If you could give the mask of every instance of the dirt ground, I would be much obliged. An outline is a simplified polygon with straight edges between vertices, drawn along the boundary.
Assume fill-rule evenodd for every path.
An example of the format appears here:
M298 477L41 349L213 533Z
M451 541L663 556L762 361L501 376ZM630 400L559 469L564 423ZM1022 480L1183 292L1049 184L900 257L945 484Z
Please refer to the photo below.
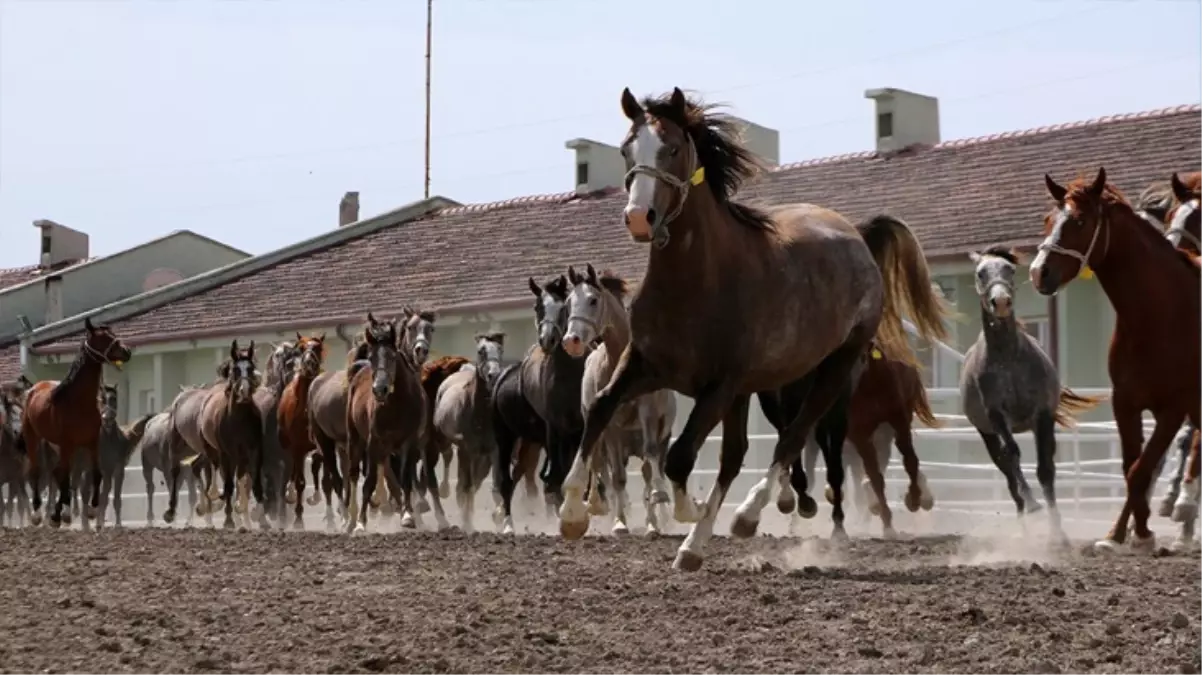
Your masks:
M679 538L605 537L566 542L554 537L408 533L348 537L344 535L146 529L86 533L40 529L0 530L0 672L669 672L1199 672L1200 582L1198 554L1146 558L1092 555L1087 548L1033 562L999 562L1030 542L935 536L888 541L858 538L836 549L825 539L714 540L704 570L690 574L669 569Z

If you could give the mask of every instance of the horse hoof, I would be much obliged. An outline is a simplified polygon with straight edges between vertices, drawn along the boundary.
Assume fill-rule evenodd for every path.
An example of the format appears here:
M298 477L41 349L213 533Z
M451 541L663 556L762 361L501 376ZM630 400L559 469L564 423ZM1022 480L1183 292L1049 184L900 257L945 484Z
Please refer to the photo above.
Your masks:
M33 527L39 527L42 523L43 517L40 512L34 512L30 517L30 521Z
M656 539L661 536L661 532L655 524L648 523L646 529L645 536L650 539Z
M1135 535L1131 543L1131 547L1134 552L1147 554L1155 551L1155 535L1151 533L1146 537L1142 537Z
M315 506L319 504L321 500L321 495L315 492L312 497L306 500L306 505L311 506Z
M797 508L797 503L794 495L790 494L791 489L786 490L782 490L782 494L777 500L776 505L779 512L787 515L793 512Z
M670 500L668 493L664 490L660 489L653 489L650 494L650 504L655 505L667 504Z
M223 523L223 529L230 530L235 529L236 525L235 521L231 518L227 518Z
M818 514L818 506L816 501L808 495L803 495L798 498L797 512L800 517L807 519L812 519Z
M873 516L880 516L881 512L881 505L877 502L873 502L868 505L867 509L869 514Z
M196 516L201 517L206 516L208 512L206 508L201 504L197 504L194 509Z
M367 529L358 523L353 524L349 529L349 534L352 536L365 536L367 533Z
M921 499L920 495L908 491L903 500L905 506L910 513L917 512L921 506Z
M1038 501L1031 499L1024 504L1024 514L1034 514L1042 511L1044 507Z
M1196 519L1198 515L1198 504L1193 503L1177 502L1171 512L1171 518L1173 522L1184 523L1189 523Z
M1186 553L1197 547L1194 538L1184 537L1179 537L1174 540L1170 547L1170 550L1175 553Z
M497 527L500 527L504 518L504 511L502 507L499 506L493 510L491 516L494 523Z
M560 532L562 537L566 540L578 540L584 536L588 528L589 522L587 518L581 521L564 520L561 516L560 525Z
M924 495L920 500L920 505L921 509L928 512L932 510L935 503L934 497L930 495Z
M883 538L887 540L893 540L898 538L898 534L896 530L891 526L887 526L883 528Z
M742 514L736 514L731 526L731 535L737 538L749 538L754 536L758 528L758 521L749 518Z
M629 530L626 524L619 521L614 524L612 528L611 533L616 536L624 536L629 534Z
M299 531L304 531L305 529L304 523L302 518L298 516L295 519L292 526L294 530Z
M1095 542L1093 546L1094 550L1101 553L1115 553L1121 551L1122 544L1110 538L1106 538Z
M448 499L451 495L451 491L449 483L445 482L439 485L438 493L441 499Z
M414 518L411 514L407 513L402 516L400 523L401 527L408 529L413 529L416 527Z
M832 489L829 485L824 488L824 496L828 504L834 505L835 501L834 498L834 494Z
M842 525L835 525L832 531L831 541L837 543L843 543L848 541L849 537L846 531Z
M423 514L429 512L431 508L428 502L424 500L418 500L416 505L416 509L419 514Z
M588 512L590 516L604 517L609 515L609 510L606 505L590 502L588 506Z
M60 518L61 520L61 524L69 526L72 522L72 517L70 513L63 513Z
M49 517L49 524L51 528L55 529L59 529L63 523L64 518L61 516L56 516L52 514Z
M501 529L501 534L507 536L513 536L515 531L512 522L506 522Z
M682 549L678 551L672 566L675 569L690 572L698 571L702 567L704 559L701 555L691 551Z
M1176 498L1171 496L1167 496L1161 501L1158 511L1159 517L1172 518L1175 511L1175 506Z

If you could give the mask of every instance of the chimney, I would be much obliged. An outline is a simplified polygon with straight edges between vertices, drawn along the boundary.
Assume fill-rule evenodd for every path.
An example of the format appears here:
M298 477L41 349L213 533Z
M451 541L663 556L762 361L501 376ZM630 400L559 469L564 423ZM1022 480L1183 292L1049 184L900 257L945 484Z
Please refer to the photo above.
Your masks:
M565 142L565 148L576 151L575 190L577 194L585 194L607 188L624 186L626 170L625 160L617 147L584 138L578 138Z
M940 143L939 115L937 98L894 88L867 89L864 97L875 100L876 112L876 151L883 154L893 153L917 145L931 146Z
M58 274L52 274L44 278L45 312L45 325L49 325L57 322L63 320L62 287L62 277Z
M89 256L89 238L86 234L67 227L50 220L41 219L34 221L33 225L41 229L41 245L39 261L39 267L44 270L57 269L86 260Z
M339 209L339 228L357 222L359 219L359 191L347 191L340 202Z
M735 116L730 116L739 128L743 145L771 167L780 166L780 152L779 131L771 129Z

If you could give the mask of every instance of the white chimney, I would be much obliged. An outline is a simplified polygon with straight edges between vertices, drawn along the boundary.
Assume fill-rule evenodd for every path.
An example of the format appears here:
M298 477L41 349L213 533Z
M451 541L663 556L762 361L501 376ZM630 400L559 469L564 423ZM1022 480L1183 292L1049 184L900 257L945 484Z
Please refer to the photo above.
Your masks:
M86 260L89 256L89 238L86 234L67 227L50 220L41 219L33 222L34 226L41 229L41 247L39 261L39 266L43 269L55 269Z
M865 98L874 99L876 108L876 149L878 153L893 153L915 145L937 145L940 141L940 132L938 102L937 98L894 88L867 89Z
M45 313L45 324L48 325L55 323L63 319L62 289L62 279L61 275L55 274L44 277Z
M584 138L577 138L566 142L565 147L576 152L575 171L575 191L579 194L585 194L603 189L623 186L626 172L625 160L617 147Z
M735 116L730 116L739 126L743 145L754 153L768 165L774 167L780 165L780 150L779 131L771 129Z
M348 191L340 201L339 212L339 228L356 222L359 220L359 191Z

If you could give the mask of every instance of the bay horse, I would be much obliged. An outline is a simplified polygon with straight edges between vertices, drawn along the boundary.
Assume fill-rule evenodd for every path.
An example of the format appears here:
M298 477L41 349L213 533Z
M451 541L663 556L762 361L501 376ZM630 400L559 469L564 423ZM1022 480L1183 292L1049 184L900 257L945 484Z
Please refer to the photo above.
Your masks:
M377 476L382 472L392 496L400 510L402 527L416 528L419 518L412 507L413 480L426 418L426 399L420 383L420 368L412 351L420 324L433 319L428 313L412 311L406 308L401 319L379 321L369 312L363 335L368 351L368 361L353 364L347 397L347 474L345 502L348 510L348 532L355 533L366 529L368 504L377 486ZM430 491L440 525L445 522L437 492L437 484L431 484ZM358 503L359 472L366 465L362 506ZM401 472L398 476L390 459L394 455L400 455Z
M532 443L545 447L546 461L541 476L548 506L562 502L564 477L574 449L579 444L583 428L580 400L585 361L570 356L560 347L567 325L568 281L562 274L540 286L532 277L528 279L529 289L535 297L534 309L538 340L528 350L521 362L504 370L498 378L493 391L493 423L498 452L494 462L494 479L498 482L502 502L498 526L512 518L511 507L514 486L512 462L515 451Z
M502 370L505 334L501 332L487 332L475 336L477 357L475 364L460 368L444 380L431 400L433 435L437 435L448 443L454 443L456 449L457 471L456 495L464 531L473 531L474 497L489 472L496 449L496 439L493 429L491 391ZM509 534L513 531L512 521L505 521L503 532Z
M298 334L293 346L297 354L293 360L293 374L282 390L276 407L278 442L289 461L285 463L290 467L290 479L295 497L293 528L304 529L303 519L305 483L305 459L315 447L309 427L308 400L312 382L321 372L325 356L325 333L315 337L305 337Z
M908 511L931 510L935 501L923 472L914 445L913 423L915 419L927 428L938 428L944 426L933 414L918 366L904 361L886 358L878 348L872 347L865 357L865 367L853 389L849 400L846 442L841 451L845 462L861 472L865 511L881 518L884 535L890 538L896 536L885 492L884 473L893 443L897 444L909 482L903 503ZM805 474L813 474L819 449L817 442L808 441L803 452ZM777 505L783 514L793 510L792 492L783 485ZM828 487L826 497L829 502L834 500L833 491Z
M459 356L444 356L422 365L421 383L428 402L427 436L422 463L434 466L438 464L438 459L442 460L442 478L439 482L440 497L445 499L450 497L450 465L454 457L454 446L437 428L434 422L435 401L440 387L444 381L470 363L469 359ZM416 486L419 495L424 495L427 489L423 475L424 471L417 475Z
M977 340L966 352L960 379L961 404L968 420L977 430L991 459L1005 478L1019 516L1040 509L1022 472L1019 447L1014 437L1016 433L1033 432L1036 448L1037 478L1047 504L1054 546L1067 546L1068 540L1062 528L1055 495L1056 425L1072 427L1074 415L1095 408L1103 399L1079 395L1061 384L1056 368L1037 340L1022 328L1014 312L1016 270L1020 262L1017 252L1000 247L992 247L980 252L971 252L970 257L975 266L975 288L980 300L982 330Z
M944 337L943 308L932 289L922 249L908 226L895 218L877 217L857 227L833 211L809 204L792 204L765 210L732 200L738 188L758 167L754 155L735 140L736 123L676 89L668 96L638 100L626 88L620 105L631 126L620 147L628 165L629 200L622 217L635 241L651 243L646 275L630 306L632 341L619 359L614 375L588 411L583 439L565 485L559 527L566 538L582 537L588 526L588 512L582 500L591 452L622 402L667 387L697 401L683 429L669 449L665 467L676 500L687 499L686 482L701 444L719 422L724 423L720 467L701 514L677 553L674 568L698 569L726 492L739 472L746 450L750 395L798 384L806 393L802 407L782 430L768 471L737 510L731 534L751 537L781 473L790 470L814 424L846 388L851 372L876 335L888 356L913 360L900 318L908 312L925 338Z
M1046 296L1054 295L1089 266L1115 309L1116 319L1108 356L1109 375L1113 384L1111 402L1120 440L1127 487L1126 501L1112 529L1096 546L1110 550L1125 543L1128 517L1134 516L1134 550L1149 552L1155 548L1155 539L1147 524L1150 512L1148 494L1163 456L1182 423L1188 419L1197 429L1202 411L1199 346L1202 335L1199 305L1202 298L1198 257L1175 248L1162 234L1149 227L1118 189L1107 182L1105 168L1100 168L1094 180L1076 179L1064 187L1045 174L1045 187L1056 204L1044 218L1044 238L1029 271L1035 290ZM1145 446L1141 414L1149 409L1155 418L1154 431Z
M612 532L619 535L628 532L626 483L628 458L632 455L642 459L647 532L654 535L660 532L658 508L668 502L663 466L676 414L676 398L670 390L662 389L632 399L621 406L600 439L603 467L595 472L612 491L616 509ZM568 267L568 278L572 286L568 299L568 321L562 347L569 355L579 358L587 355L582 383L582 412L588 409L610 379L620 356L630 342L629 318L624 302L628 294L628 286L625 280L606 270L599 275L589 263L583 275ZM632 448L627 444L632 431L639 437L640 445ZM589 500L602 503L601 489L591 491ZM602 343L588 354L587 346L599 338ZM596 515L604 515L604 511L594 507L589 510ZM685 516L696 520L695 512Z
M92 489L90 502L81 524L86 530L98 507L101 476L98 445L101 425L100 409L97 403L101 382L103 365L108 364L120 369L132 356L131 352L107 325L94 326L89 316L84 325L86 333L81 343L79 352L62 381L39 381L26 394L22 434L29 461L29 480L32 493L32 521L35 526L41 524L41 503L39 449L43 441L58 448L57 465L54 470L58 496L54 509L49 518L51 526L58 528L64 520L62 509L70 506L72 494L71 477L76 450L82 450L90 465Z

